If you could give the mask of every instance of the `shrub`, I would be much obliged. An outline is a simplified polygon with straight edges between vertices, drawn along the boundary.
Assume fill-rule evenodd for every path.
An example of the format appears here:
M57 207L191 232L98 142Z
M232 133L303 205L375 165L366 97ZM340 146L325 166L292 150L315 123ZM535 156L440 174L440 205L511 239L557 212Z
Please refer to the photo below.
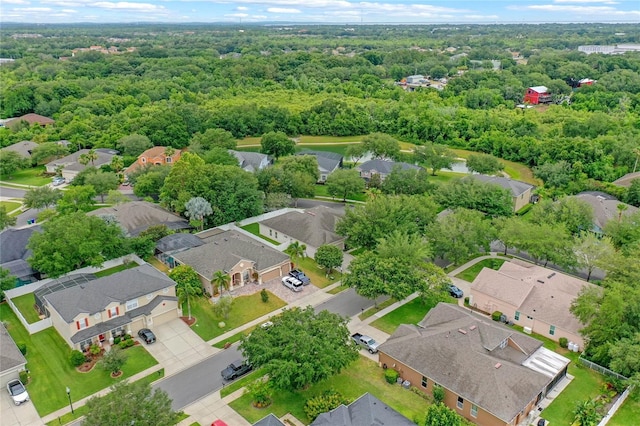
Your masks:
M18 348L23 355L26 355L27 353L27 347L26 343L22 342L18 342L17 345Z
M26 386L29 380L29 374L27 370L23 370L19 372L19 378L21 382Z
M123 340L128 340L132 339L132 336L128 334L126 334L123 336Z
M492 316L492 320L496 321L500 321L502 314L502 312L498 311L494 311L491 316Z
M114 345L118 345L121 341L121 337L115 337L114 340Z
M135 343L136 342L132 339L130 338L126 340L125 339L126 345L126 347L130 347L134 345Z
M464 304L465 306L469 306L469 300L470 300L469 296L466 296L464 299Z
M74 367L77 367L81 365L85 362L85 357L83 353L77 350L73 350L71 353L69 358L71 363Z
M127 356L120 348L113 346L111 350L106 353L100 362L101 367L105 370L113 374L118 373L127 360ZM119 344L122 345L123 341Z
M313 422L319 414L333 410L343 404L347 405L348 401L338 392L332 389L329 389L324 391L321 395L308 399L305 404L304 410L311 422Z
M91 345L89 351L92 355L98 355L101 353L102 349L102 348L97 345L93 344L95 345Z
M268 380L264 380L261 378L254 381L247 385L245 393L249 393L255 406L260 407L266 407L271 402L272 388L271 384Z
M434 402L435 404L439 404L443 402L445 397L445 392L443 387L439 385L434 385L433 388L432 395L433 393Z
M396 383L399 376L399 373L395 370L391 369L387 369L384 374L385 378L386 381L391 384L395 384Z
M568 346L568 339L565 337L560 337L559 340L559 345L563 348L567 348Z
M126 340L122 340L118 345L120 349L125 349L127 346L127 342Z
M262 289L260 293L262 302L267 303L269 299L269 296L267 291L265 290L267 289Z

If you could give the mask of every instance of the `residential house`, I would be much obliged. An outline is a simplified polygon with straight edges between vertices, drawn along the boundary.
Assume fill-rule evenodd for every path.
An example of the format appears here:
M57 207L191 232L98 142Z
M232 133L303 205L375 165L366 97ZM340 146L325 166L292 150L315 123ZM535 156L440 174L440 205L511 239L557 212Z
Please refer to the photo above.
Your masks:
M415 426L415 423L367 392L351 403L346 407L343 403L335 409L325 413L320 414L309 426L333 426L337 425L344 426Z
M65 157L54 160L46 164L46 172L51 174L56 173L59 168L61 170L61 174L68 182L74 179L76 175L87 167L93 166L98 168L103 165L107 165L111 163L113 157L119 154L117 150L99 148L94 150L97 155L97 159L86 165L79 162L81 155L86 154L91 150L87 149L82 149Z
M440 385L445 392L444 404L462 416L480 426L515 426L526 420L530 422L537 413L537 405L566 375L569 360L543 347L541 342L457 305L438 303L418 325L400 325L390 338L379 346L379 361L383 368L392 368L399 372L401 378L425 393L432 394L435 385Z
M288 245L297 242L307 246L307 255L313 257L317 248L322 245L329 244L344 249L344 238L336 233L337 222L345 215L341 211L324 206L318 206L304 211L291 211L259 222L259 233L266 236L280 243Z
M145 201L133 201L109 207L104 207L87 213L87 215L103 217L108 216L114 217L130 236L136 236L150 227L160 225L164 225L168 228L176 231L190 228L189 222L185 219L168 211L153 203Z
M197 246L193 246L195 241L184 238L173 240L175 244L184 243L186 247L178 247L170 253L166 252L164 258L171 257L174 265L186 264L190 266L198 273L204 289L208 294L215 294L215 286L213 282L216 272L222 271L231 278L230 289L251 283L259 284L286 276L291 269L289 256L279 251L235 231L224 231L216 228L197 234L204 244ZM167 240L163 239L158 242L164 244Z
M640 180L640 172L634 172L632 173L628 173L611 183L615 184L614 185L627 188L630 187L633 180L638 179Z
M412 75L407 77L406 78L406 83L411 84L417 84L424 83L426 80L424 76L425 75Z
M511 321L536 333L555 341L562 337L583 347L584 342L579 330L585 326L570 312L570 305L584 288L598 288L598 287L578 278L522 261L514 259L503 264L499 270L483 268L471 285L470 304L480 310L489 313L500 311Z
M16 143L3 148L0 151L4 152L13 151L18 153L24 158L31 159L32 150L38 146L37 142L29 141L22 141L17 143Z
M9 381L19 378L19 372L25 369L25 366L27 362L24 356L20 351L5 327L4 323L0 322L0 387L4 388Z
M592 231L598 234L603 234L606 224L611 220L619 220L623 216L629 216L637 212L638 208L622 202L613 196L603 192L595 191L586 191L572 196L587 203L592 207L594 215L594 219ZM622 209L618 208L622 205Z
M238 161L240 167L244 170L248 172L254 172L265 168L272 164L272 160L265 154L254 152L249 152L232 150L228 150L228 152L236 157Z
M518 211L531 202L532 198L532 191L536 188L533 185L520 181L498 176L490 176L478 174L472 174L466 178L471 178L485 183L497 185L510 191L513 201L513 206L514 212Z
M35 271L30 265L27 260L31 255L31 251L26 247L31 236L35 232L42 232L41 226L37 226L19 229L6 229L0 233L0 267L9 271L10 275L15 276L18 281L18 286L37 281L41 278L39 272Z
M72 349L86 350L90 345L106 342L112 343L114 338L127 334L133 334L142 328L150 328L179 317L182 313L176 295L175 282L149 264L145 264L100 278L90 274L67 275L44 285L34 292L36 304L42 313L51 319L53 325Z
M201 246L205 244L201 238L193 234L187 233L178 233L167 235L156 242L155 255L159 260L170 268L174 268L177 264L173 256L173 254L193 248Z
M324 151L303 150L295 155L312 155L316 157L318 165L319 175L318 183L324 183L330 174L343 166L343 156L337 153Z
M377 159L373 159L365 162L357 166L356 169L359 172L361 177L367 181L371 179L373 175L379 175L382 182L395 168L399 168L403 170L422 170L422 168L408 163Z
M38 124L42 126L45 126L56 123L53 119L40 115L33 113L29 113L22 116L8 119L4 120L4 124L6 127L10 127L21 122L25 122L29 124L29 125Z
M252 425L253 426L286 426L281 420L272 413L269 413L269 414L257 422Z
M136 158L138 159L123 171L126 176L139 168L151 165L172 165L179 160L182 154L182 150L174 149L172 154L168 156L166 153L167 147L161 146L155 146L146 150Z
M539 104L548 103L552 102L552 96L548 90L545 86L535 86L533 87L529 87L525 93L523 102L535 105Z

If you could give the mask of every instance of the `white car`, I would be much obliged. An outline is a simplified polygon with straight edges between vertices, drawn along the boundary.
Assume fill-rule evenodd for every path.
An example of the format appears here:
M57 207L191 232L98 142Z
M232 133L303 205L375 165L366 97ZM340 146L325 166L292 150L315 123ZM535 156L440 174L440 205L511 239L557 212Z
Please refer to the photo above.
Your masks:
M282 280L283 285L288 288L295 292L298 292L303 290L303 283L299 280L295 278L289 276L287 277L283 277Z
M63 184L66 183L66 179L63 177L55 177L52 182L53 187L54 186L58 186Z
M13 379L7 383L7 388L8 392L12 398L15 405L20 405L21 403L29 401L29 395L21 381L17 379Z

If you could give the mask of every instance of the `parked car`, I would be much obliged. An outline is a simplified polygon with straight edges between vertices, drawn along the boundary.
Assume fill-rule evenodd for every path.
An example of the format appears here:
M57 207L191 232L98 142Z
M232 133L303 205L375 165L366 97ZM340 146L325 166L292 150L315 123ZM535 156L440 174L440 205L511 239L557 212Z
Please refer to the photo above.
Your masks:
M452 297L459 298L463 297L464 294L462 290L461 289L454 285L449 285L448 289L449 293Z
M266 329L271 327L272 325L273 327L273 322L271 321L266 321L260 325L261 328Z
M29 396L27 391L25 387L21 381L17 379L13 379L7 383L7 389L9 394L13 400L15 405L20 405L21 403L29 401Z
M242 360L238 360L233 362L223 370L222 369L221 375L223 379L229 381L241 376L251 371L252 370L252 366Z
M229 426L225 422L219 419L218 419L212 422L211 426Z
M63 184L66 183L66 179L63 177L54 177L52 183L53 186L58 186Z
M154 333L149 329L145 328L142 329L138 331L138 336L148 344L154 343L156 341L156 337Z
M289 275L297 279L303 283L303 285L308 285L311 283L309 278L306 276L304 272L298 269L294 269L289 272Z
M303 290L303 283L299 280L293 277L287 276L289 277L283 277L282 280L283 285L295 292L298 292Z
M356 333L352 335L352 339L360 346L365 348L372 354L378 352L378 348L379 344L372 338L368 336L364 335L360 333Z

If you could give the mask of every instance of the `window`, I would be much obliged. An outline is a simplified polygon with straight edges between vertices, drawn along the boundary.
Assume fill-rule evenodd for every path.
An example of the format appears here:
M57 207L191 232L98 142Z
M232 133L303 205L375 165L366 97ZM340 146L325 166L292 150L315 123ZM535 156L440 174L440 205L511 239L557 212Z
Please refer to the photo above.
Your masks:
M108 317L111 318L119 315L119 308L120 307L116 306L111 308L108 310Z
M275 234L275 238L278 238L278 234L276 230Z
M78 330L82 330L88 327L88 318L84 318L84 319L77 321L76 322L77 328Z
M551 325L549 330L549 334L552 335L556 334L555 333L555 326L553 325Z
M472 403L471 410L471 416L476 417L477 417L478 412L478 408L477 405L473 404Z
M166 163L170 163L172 162L172 158L170 157L166 157Z
M269 236L272 236L272 231L270 228L269 232Z
M507 339L504 339L500 344L500 348L502 349L506 347L507 345Z
M458 396L457 401L457 407L458 409L462 409L464 405L464 399L462 397Z
M516 311L514 317L515 320L519 320L520 318L520 312L518 311Z
M428 381L427 377L423 376L422 377L421 385L423 388L427 388Z
M129 311L138 307L138 300L136 299L132 299L134 300L127 301L126 304L126 310Z
M146 163L146 161L147 161L145 157L142 157L141 160L142 163Z

